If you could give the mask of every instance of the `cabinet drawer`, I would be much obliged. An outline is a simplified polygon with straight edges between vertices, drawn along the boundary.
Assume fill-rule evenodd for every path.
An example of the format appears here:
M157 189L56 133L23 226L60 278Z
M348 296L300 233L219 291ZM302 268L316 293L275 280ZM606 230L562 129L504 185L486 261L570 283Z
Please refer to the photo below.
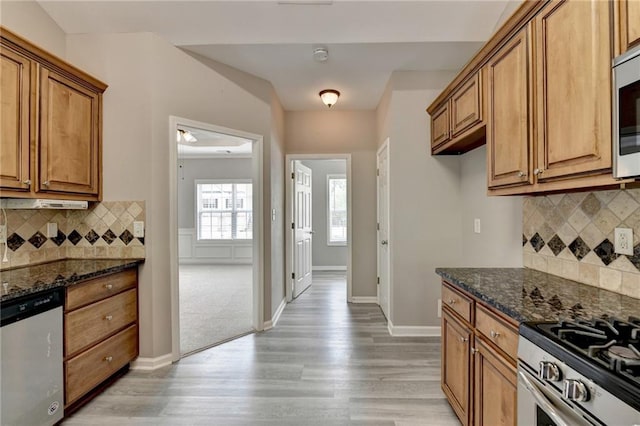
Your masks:
M138 329L136 324L126 329L65 363L66 389L65 388L66 405L70 404L117 371L129 362L136 358L138 354Z
M126 289L135 287L137 283L137 269L133 268L128 270L103 277L90 280L84 283L71 286L67 288L65 308L68 311L81 307L113 295Z
M517 358L518 332L513 326L506 323L495 315L482 306L476 305L476 330L501 349L515 361Z
M472 316L473 300L464 296L455 290L443 284L442 289L442 303L457 313L464 319L470 323L472 322Z
M137 320L137 291L133 289L69 313L65 314L65 356L69 356L103 339L107 336L129 324Z

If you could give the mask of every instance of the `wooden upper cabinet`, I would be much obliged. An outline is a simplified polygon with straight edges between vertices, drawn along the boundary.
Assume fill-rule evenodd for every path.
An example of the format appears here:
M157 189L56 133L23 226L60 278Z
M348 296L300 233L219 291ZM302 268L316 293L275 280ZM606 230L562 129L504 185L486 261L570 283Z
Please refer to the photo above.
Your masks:
M531 83L532 79L530 31L531 27L527 26L517 34L494 55L488 62L485 69L487 74L487 126L486 130L488 183L489 189L508 185L529 184L533 183L532 164L533 145L532 134L532 120Z
M441 107L432 114L431 119L431 146L434 148L450 140L450 126L449 107L449 103L445 102Z
M31 60L11 49L0 46L0 94L0 187L20 191L30 191L30 112L32 83L31 78L33 65Z
M617 54L621 54L634 47L640 45L640 0L617 0L613 3L617 8L617 25L619 37L620 50Z
M53 191L93 195L98 195L100 186L99 164L100 138L100 99L98 94L53 71L42 68L40 74L40 117L39 172L38 191Z
M550 2L535 18L537 78L536 84L537 112L537 161L535 173L539 181L581 174L602 172L611 169L611 62L610 2L597 0L567 0Z
M0 163L0 197L73 199L99 202L101 195L101 185L102 95L107 85L16 35L0 26L0 50L1 56L0 83L1 96Z
M474 394L474 425L478 426L487 425L517 425L517 393L516 368L501 357L487 344L477 337L475 343Z
M451 98L451 137L455 138L482 121L482 94L481 73L480 71L475 74L457 90L453 94Z
M441 382L443 390L447 395L457 416L465 426L469 421L471 403L470 394L472 333L469 328L457 320L447 310L443 308L442 317L442 378Z

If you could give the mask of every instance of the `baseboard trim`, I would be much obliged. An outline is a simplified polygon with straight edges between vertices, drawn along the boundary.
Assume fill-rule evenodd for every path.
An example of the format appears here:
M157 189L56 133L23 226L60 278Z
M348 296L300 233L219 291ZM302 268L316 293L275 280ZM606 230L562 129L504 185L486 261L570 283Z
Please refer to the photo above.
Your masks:
M155 358L139 357L131 363L130 369L134 370L138 370L149 371L164 367L170 365L172 362L172 354L170 353Z
M348 267L344 266L313 266L311 271L346 271Z
M351 299L351 303L362 304L378 304L378 298L374 296L367 296L361 297L353 296Z
M387 326L390 335L396 337L437 337L441 336L441 326L394 326L392 322L389 319Z
M277 323L280 317L286 306L287 302L286 303L286 298L283 298L279 306L276 311L271 320L265 322L264 325L263 330L266 331L276 326Z

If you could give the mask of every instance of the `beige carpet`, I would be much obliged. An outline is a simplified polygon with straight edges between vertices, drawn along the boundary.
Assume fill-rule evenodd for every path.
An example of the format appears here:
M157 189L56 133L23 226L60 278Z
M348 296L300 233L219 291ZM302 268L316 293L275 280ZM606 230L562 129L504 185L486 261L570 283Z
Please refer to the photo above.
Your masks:
M252 265L180 265L179 282L180 316L180 351L182 355L198 350L246 333L252 331Z

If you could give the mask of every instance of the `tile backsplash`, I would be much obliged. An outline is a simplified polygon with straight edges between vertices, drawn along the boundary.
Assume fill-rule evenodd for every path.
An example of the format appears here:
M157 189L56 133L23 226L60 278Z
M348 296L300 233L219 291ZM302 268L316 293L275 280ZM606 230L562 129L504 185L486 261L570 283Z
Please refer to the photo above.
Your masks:
M640 299L640 189L591 192L585 192L529 197L523 198L523 256L524 266ZM634 255L619 255L614 252L614 231L616 227L629 228L633 230Z
M107 201L93 204L86 210L6 210L8 229L8 262L0 262L0 269L4 269L66 258L145 258L144 238L133 237L133 221L145 221L145 201ZM47 223L56 223L59 231L55 237L47 238ZM4 247L0 247L4 252Z

